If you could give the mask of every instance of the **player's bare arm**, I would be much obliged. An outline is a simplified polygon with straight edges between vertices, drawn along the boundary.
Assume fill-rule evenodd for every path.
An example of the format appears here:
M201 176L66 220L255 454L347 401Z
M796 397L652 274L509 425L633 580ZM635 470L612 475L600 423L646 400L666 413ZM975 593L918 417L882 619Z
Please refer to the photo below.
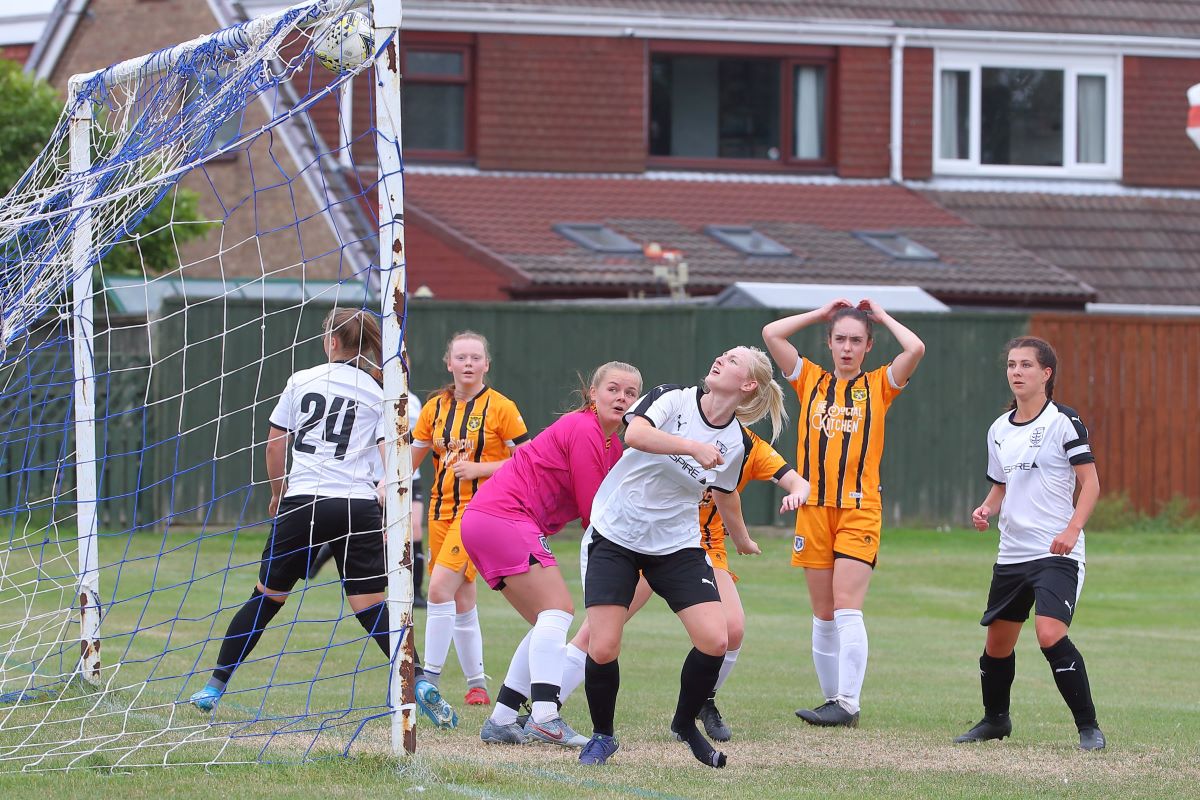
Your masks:
M724 523L727 531L733 540L738 553L742 555L754 555L761 554L761 550L755 541L751 538L743 518L740 494L736 492L729 492L713 491L712 496L714 504Z
M272 425L270 429L269 435L265 450L265 457L267 473L271 488L271 498L269 504L269 514L274 517L277 512L278 507L286 487L286 460L290 434L285 430Z
M1057 555L1066 555L1072 552L1090 516L1094 509L1100 493L1098 474L1095 463L1086 463L1073 466L1078 486L1078 497L1076 501L1074 514L1065 529L1055 537L1051 544L1050 552Z
M625 444L643 452L661 455L686 455L692 457L704 469L710 469L725 462L715 445L699 442L662 431L644 418L636 417L628 426L625 436Z
M792 374L800 357L796 347L788 340L802 329L814 324L827 321L838 309L852 307L851 303L843 297L829 302L820 308L805 313L782 318L766 325L762 330L763 339L768 351L784 376Z
M918 336L891 316L875 300L864 299L858 304L859 309L870 313L875 320L886 327L902 348L902 352L893 360L891 367L892 378L898 386L905 386L925 354L925 345Z
M972 521L977 530L984 531L989 527L989 517L998 512L1005 496L1006 488L1003 484L994 484L983 502L972 513Z
M776 482L788 493L782 499L779 513L782 514L794 511L807 501L811 489L810 483L799 475L793 468Z

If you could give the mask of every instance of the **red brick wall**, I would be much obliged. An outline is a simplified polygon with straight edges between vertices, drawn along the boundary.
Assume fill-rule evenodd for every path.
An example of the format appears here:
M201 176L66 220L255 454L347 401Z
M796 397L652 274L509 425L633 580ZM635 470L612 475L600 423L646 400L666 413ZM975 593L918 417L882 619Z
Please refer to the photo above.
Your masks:
M906 48L904 54L903 133L902 165L904 177L911 180L925 180L932 176L933 108L933 50L928 48Z
M472 259L465 253L444 243L442 239L410 217L405 229L405 246L407 253L407 282L411 294L424 284L433 291L435 299L450 300L496 301L510 299L503 287L507 282L503 277Z
M1200 60L1139 57L1125 57L1124 62L1124 184L1139 186L1200 187L1200 152L1187 136L1185 128L1188 111L1186 91L1200 77Z
M889 176L890 104L890 52L889 48L841 47L839 52L837 99L838 174L844 177L876 178Z
M630 38L585 38L522 35L479 35L476 59L476 161L478 168L580 172L638 172L645 169L646 43Z
M25 64L32 50L33 44L12 44L8 45L0 46L0 58L15 61L23 65Z

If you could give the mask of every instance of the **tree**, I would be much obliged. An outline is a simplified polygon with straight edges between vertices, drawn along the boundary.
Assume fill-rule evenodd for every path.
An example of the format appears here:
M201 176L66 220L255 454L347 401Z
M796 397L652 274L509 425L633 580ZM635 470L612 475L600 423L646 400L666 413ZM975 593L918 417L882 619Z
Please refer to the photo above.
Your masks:
M42 151L55 129L64 106L51 85L24 73L21 64L0 58L0 195L7 194ZM178 245L204 236L214 224L201 221L197 194L185 188L176 188L148 213L134 231L133 240L115 247L102 260L104 273L110 275L138 275L164 272L176 266L176 249Z
M20 65L10 60L0 59L0 195L7 193L42 150L55 126L61 113L63 105L50 85L25 75Z

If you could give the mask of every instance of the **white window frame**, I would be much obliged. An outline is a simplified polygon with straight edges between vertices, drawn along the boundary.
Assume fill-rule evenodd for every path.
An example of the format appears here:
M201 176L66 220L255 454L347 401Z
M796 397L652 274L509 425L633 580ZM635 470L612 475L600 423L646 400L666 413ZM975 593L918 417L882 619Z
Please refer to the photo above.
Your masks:
M1122 114L1123 102L1121 56L1078 55L1062 56L998 50L977 52L940 50L936 53L933 78L934 90L933 131L932 141L934 173L940 175L991 177L1109 179L1120 179L1122 172ZM1063 167L980 164L981 134L981 73L983 68L1017 68L1060 70L1064 73ZM1105 78L1106 161L1101 164L1077 162L1077 89L1079 76L1101 76ZM965 159L946 159L941 156L940 143L941 139L942 73L947 70L967 72L970 76L968 134L969 142L969 157Z

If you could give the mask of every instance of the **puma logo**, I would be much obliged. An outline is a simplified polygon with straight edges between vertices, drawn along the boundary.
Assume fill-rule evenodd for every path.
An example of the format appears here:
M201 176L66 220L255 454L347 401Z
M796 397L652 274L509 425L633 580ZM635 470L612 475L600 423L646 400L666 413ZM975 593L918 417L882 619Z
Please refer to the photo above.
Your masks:
M1073 610L1072 606L1070 602L1064 600L1064 604L1068 607L1068 612L1073 614Z
M712 581L706 578L702 578L702 583L706 583L713 586L715 589L715 583Z
M1056 668L1054 672L1058 673L1070 671L1076 671L1076 662L1073 661L1069 667L1065 668Z

